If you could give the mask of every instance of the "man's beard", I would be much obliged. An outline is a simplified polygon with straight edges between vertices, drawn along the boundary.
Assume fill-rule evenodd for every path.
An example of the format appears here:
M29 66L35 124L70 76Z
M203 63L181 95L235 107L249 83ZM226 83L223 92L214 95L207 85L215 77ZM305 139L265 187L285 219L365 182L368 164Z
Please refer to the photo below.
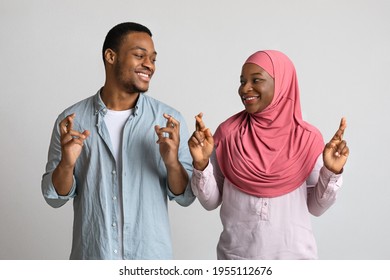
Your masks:
M115 67L114 72L115 70L115 75L118 79L120 83L126 92L131 93L129 94L136 93L144 93L148 91L148 88L144 89L139 88L134 82L125 78L126 76L125 72L121 69L119 61L118 60L118 64Z
M121 78L122 84L126 92L131 94L135 93L139 93L143 94L143 93L147 92L148 88L146 89L142 89L138 87L134 84L133 83L124 81Z

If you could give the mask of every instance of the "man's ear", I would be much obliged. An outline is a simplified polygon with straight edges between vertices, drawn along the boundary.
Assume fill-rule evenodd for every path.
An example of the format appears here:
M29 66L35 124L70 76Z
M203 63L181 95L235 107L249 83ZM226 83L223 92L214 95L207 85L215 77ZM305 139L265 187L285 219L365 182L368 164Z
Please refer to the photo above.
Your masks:
M104 60L105 58L106 63L111 64L113 64L114 63L116 59L116 54L114 50L113 52L113 50L109 48L105 50L104 55Z

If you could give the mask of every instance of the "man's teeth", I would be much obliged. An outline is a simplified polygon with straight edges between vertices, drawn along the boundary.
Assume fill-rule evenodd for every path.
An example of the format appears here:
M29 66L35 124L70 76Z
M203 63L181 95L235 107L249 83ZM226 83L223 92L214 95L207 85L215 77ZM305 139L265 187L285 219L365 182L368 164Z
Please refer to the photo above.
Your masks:
M149 75L148 74L140 73L136 73L139 75L145 77L149 77Z

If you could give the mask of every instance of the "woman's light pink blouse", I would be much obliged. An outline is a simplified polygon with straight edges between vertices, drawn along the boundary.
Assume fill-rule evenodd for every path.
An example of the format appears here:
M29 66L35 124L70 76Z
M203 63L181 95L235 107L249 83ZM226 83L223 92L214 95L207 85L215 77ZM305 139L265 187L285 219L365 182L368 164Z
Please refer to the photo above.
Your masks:
M337 192L342 183L342 176L334 174L323 166L322 155L318 158L315 167L305 182L297 189L285 195L272 198L260 198L243 193L233 186L222 174L217 164L213 153L210 163L204 171L194 170L191 182L193 192L205 209L212 210L220 206L220 215L223 228L217 247L217 259L318 259L317 248L311 225L310 214L318 216L324 213L335 201Z

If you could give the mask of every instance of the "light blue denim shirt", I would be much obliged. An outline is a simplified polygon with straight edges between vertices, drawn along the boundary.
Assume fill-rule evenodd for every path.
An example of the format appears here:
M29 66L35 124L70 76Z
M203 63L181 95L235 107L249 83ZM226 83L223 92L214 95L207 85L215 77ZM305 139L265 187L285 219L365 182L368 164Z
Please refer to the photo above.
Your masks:
M192 162L187 143L189 136L188 129L183 117L178 111L163 103L144 94L140 94L134 112L126 122L123 133L123 173L118 174L108 131L104 121L107 109L101 99L99 93L75 104L59 115L55 123L49 149L46 171L42 178L42 193L48 204L56 208L62 206L73 197L74 218L72 247L70 259L118 259L122 257L126 259L172 259L172 249L167 205L167 199L174 200L182 206L189 206L195 199L189 183L184 194L176 196L170 191L167 181L167 171L160 154L154 127L155 125L166 126L166 120L162 113L170 114L180 122L180 136L179 159L191 179ZM52 183L52 174L59 162L61 157L59 122L72 113L77 113L74 122L74 129L79 131L90 130L90 136L85 140L82 152L76 163L72 189L67 196L58 196ZM118 183L118 176L122 176L123 188L121 193ZM123 229L117 226L118 219L123 221ZM122 196L123 210L117 200ZM119 236L123 238L122 249L119 253L121 246Z

